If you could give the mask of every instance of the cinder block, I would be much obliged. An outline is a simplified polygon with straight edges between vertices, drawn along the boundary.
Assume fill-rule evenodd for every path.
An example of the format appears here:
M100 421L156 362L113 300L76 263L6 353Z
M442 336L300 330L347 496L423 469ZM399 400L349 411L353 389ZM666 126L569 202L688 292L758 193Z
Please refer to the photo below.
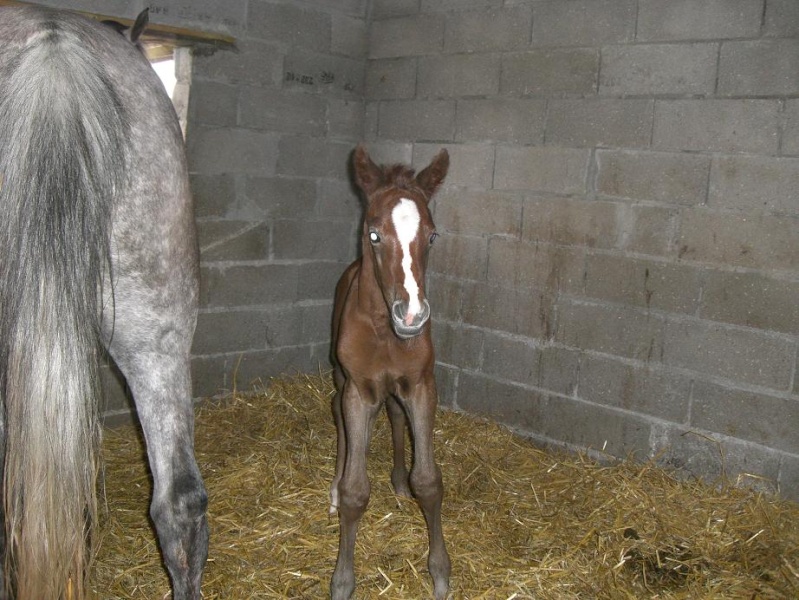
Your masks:
M190 178L192 192L194 203L195 217L199 219L209 217L222 217L227 215L236 204L237 197L235 176L226 174L211 175L193 174Z
M321 11L308 9L289 4L276 4L264 2L259 2L248 5L248 36L282 44L286 46L296 46L325 53L331 49L331 35L332 27L330 14Z
M701 2L690 0L671 0L667 2L656 0L640 0L638 12L637 42L723 39L759 37L763 8L763 0L705 0Z
M183 4L175 2L168 2L154 3L149 6L149 22L172 25L182 28L223 33L233 33L238 37L239 33L246 25L245 17L247 13L246 4L243 0L232 0L228 2L218 2L214 0L198 0L188 4ZM96 10L102 14L106 14L96 2L75 2L60 0L53 3L60 8L69 8L68 4L73 3L83 5L75 7L79 10ZM126 14L133 19L141 8L142 4L123 2L119 4L115 2L111 4L131 11ZM110 10L107 4L103 10Z
M443 233L436 241L429 254L429 271L460 279L484 280L486 269L487 238Z
M192 57L192 82L206 80L264 86L279 85L282 77L283 55L274 43L251 40L239 40L235 49L216 50L211 53L205 52L195 52Z
M496 10L459 12L448 15L444 39L444 51L450 53L475 52L494 52L525 49L529 44L533 9L527 5Z
M352 184L348 181L334 180L324 180L319 183L319 195L316 213L319 217L348 222L352 225L351 236L355 237L360 234L360 221L362 216L363 208L360 197L355 191Z
M616 306L591 302L562 299L558 303L558 323L555 339L559 343L584 350L591 350L608 354L650 362L660 360L664 334L665 318L637 308Z
M598 169L596 188L597 193L604 196L671 204L692 205L704 203L707 193L707 184L710 167L710 158L706 155L679 153L662 153L616 150L598 150L596 156Z
M596 49L556 49L502 54L501 94L520 95L540 95L563 94L585 95L596 93L599 67L599 55Z
M687 423L691 388L691 380L676 373L646 365L631 365L609 358L590 355L583 355L581 364L578 394L583 399L595 403L627 410L664 419L676 423Z
M452 141L454 137L455 119L455 100L400 100L382 102L380 106L378 132L382 138L391 140L424 141Z
M436 363L435 370L435 375L439 406L448 409L454 409L456 403L457 395L458 369L440 363Z
M292 345L297 345L300 328L299 312L288 306L251 310L216 312L201 312L198 316L197 328L191 353L198 355L260 350Z
M197 223L201 260L205 262L217 261L267 260L269 256L270 235L268 226L247 221L201 221Z
M245 191L246 197L257 209L260 215L276 218L303 215L313 215L316 202L316 183L310 180L279 177L247 177L245 181Z
M553 295L560 292L571 293L578 293L582 292L585 254L584 250L577 248L569 248L543 243L532 244L513 239L494 237L489 241L488 281L495 284L517 288L546 290Z
M545 416L549 408L549 396L544 393L508 383L492 380L473 373L464 371L459 374L457 408L472 414L483 416L526 432L538 432L543 428Z
M540 350L531 340L505 336L492 332L486 332L484 343L484 358L481 372L489 376L528 386L537 386L540 376Z
M758 273L741 273L722 271L710 271L705 276L700 313L702 318L745 326L791 334L799 334L799 282L777 279Z
M278 152L278 135L273 133L241 129L216 128L210 129L198 126L191 126L187 133L187 155L190 172L211 175L226 173L237 173L268 176L275 174Z
M778 270L794 271L799 263L799 232L795 218L756 214L750 215L727 212L716 212L698 209L682 211L679 242L679 258L724 265L757 268L767 271Z
M339 54L357 59L362 59L366 57L367 29L367 25L365 19L361 17L355 18L333 13L332 17L331 40L331 50L333 54Z
M371 16L373 20L385 19L390 17L405 16L419 13L420 0L372 0L371 7Z
M444 321L460 321L461 315L461 298L462 292L461 281L449 277L445 274L438 273L432 270L428 270L426 286L426 291L431 308L433 322Z
M645 455L648 451L652 425L648 419L599 405L551 395L544 414L543 426L538 431L547 438L575 447L597 451L613 456L626 458Z
M200 79L192 83L189 98L188 120L194 125L216 126L223 127L235 127L237 123L238 97L238 88L234 86Z
M313 343L330 344L333 308L333 300L325 302L309 304L305 304L299 307L295 306L292 310L300 321L299 326L295 327L295 339L293 344L308 344Z
M283 88L307 91L315 93L362 100L364 91L364 61L338 56L299 49L290 51L284 58L283 71Z
M505 190L524 190L534 192L548 192L562 194L580 194L586 192L587 174L590 155L589 150L548 147L521 147L499 146L496 151L496 162L494 188Z
M279 157L276 170L280 175L293 176L325 178L348 180L348 166L353 147L351 143L346 143L302 136L283 136L279 143Z
M442 12L467 11L489 9L494 9L499 7L503 4L503 0L421 0L421 12Z
M298 90L286 90L265 88L243 87L240 93L240 105L239 118L241 126L252 129L259 129L284 133L320 136L325 135L326 127L327 105L322 96Z
M514 98L495 97L483 99L466 99L458 101L456 120L456 139L460 141L476 141L503 142L526 145L541 144L544 138L544 126L546 111L546 101L542 99Z
M586 259L585 294L590 297L628 305L681 313L694 314L698 305L700 296L701 272L694 268L682 265L651 261L615 255L589 253Z
M371 21L368 46L369 52L368 58L385 58L434 54L442 51L445 23L444 15L436 14L428 14L421 16L411 16Z
M465 369L478 369L482 363L484 331L475 328L465 327L459 324L447 321L434 319L432 326L432 333L435 346L436 358L439 362Z
M291 372L318 372L319 365L311 359L310 346L295 346L276 349L192 357L193 388L195 397L211 397L229 393L234 390L250 391L255 388L262 389L268 378Z
M708 205L715 207L736 209L749 212L758 211L767 211L799 216L799 205L797 191L799 187L799 158L785 158L754 156L714 157L711 170Z
M589 98L579 99L550 100L547 105L546 144L551 145L569 147L590 147L599 146L632 147L644 148L649 146L652 134L653 112L653 101L633 99L606 99Z
M789 390L794 363L795 344L784 339L758 331L742 329L696 319L675 319L668 322L663 346L663 362L669 365L686 369L709 376L725 378L733 382L762 386L775 390Z
M132 419L135 412L132 396L127 387L124 377L112 361L101 365L99 370L102 393L99 409L100 414L104 416L104 426L109 418L113 420L112 425L119 422L120 415L126 415Z
M468 96L484 96L496 94L499 90L500 64L499 56L492 54L459 54L455 55L446 55L426 56L418 58L417 98L446 98Z
M667 45L654 44L609 46L602 49L602 67L599 79L599 94L617 96L688 95L709 95L714 92L716 80L717 44L697 44Z
M553 300L552 296L544 292L532 293L528 290L521 290L479 282L464 282L463 289L462 318L464 322L475 326L543 340L549 339L554 327Z
M546 242L560 244L604 248L614 248L617 244L619 233L618 213L620 206L611 202L574 200L565 198L530 198L524 203L522 239L526 241Z
M364 104L362 100L327 98L327 133L331 138L351 141L353 146L364 138Z
M774 154L778 151L779 138L778 134L779 102L770 100L723 100L703 99L699 100L659 100L655 105L655 120L652 146L657 149L668 150L714 152L747 152L763 154Z
M752 393L697 380L694 385L692 396L691 425L700 428L736 438L751 441L772 448L799 454L799 439L795 434L795 425L799 420L799 403L794 399L764 394Z
M392 99L405 99L414 98L416 91L417 57L404 57L402 58L370 60L366 62L366 74L365 93L367 98L371 100Z
M780 497L799 503L799 456L793 455L784 455L780 456L779 491Z
M518 237L521 231L521 199L513 194L493 191L469 191L452 188L438 193L436 203L435 219L438 230L442 232L471 235L507 235Z
M563 395L574 396L578 385L579 377L580 358L581 352L566 348L561 348L556 346L546 345L540 349L540 362L539 387Z
M368 143L368 149L369 155L375 163L379 165L402 164L410 164L412 161L414 145L412 143L398 142L383 140L378 140Z
M790 95L799 93L799 78L795 77L799 69L799 40L794 39L768 40L728 42L722 45L719 62L718 94L726 96L748 96L759 97L781 95Z
M636 24L636 0L580 0L567 2L549 0L533 3L533 28L532 43L536 46L597 46L632 42L635 36Z
M681 474L702 479L711 484L724 482L756 487L761 490L773 493L779 470L779 453L759 445L700 430L678 426L665 428L659 423L653 436L652 457L657 457L659 464L671 469L675 469Z
M679 223L679 210L667 207L640 205L636 204L620 208L620 214L624 225L620 225L621 231L621 248L629 252L672 258L677 254L676 240Z
M354 252L350 259L343 261L335 261L321 260L304 262L298 266L298 279L297 298L303 301L325 300L333 302L336 284L348 265L355 256Z
M273 241L272 253L275 260L298 259L319 259L334 260L344 262L352 257L353 241L350 235L341 236L342 228L349 234L351 224L344 222L344 228L329 220L289 219L282 219L274 222L272 231Z
M767 0L766 4L764 28L763 34L768 37L783 37L792 38L799 37L799 4L792 0Z
M492 188L494 167L494 146L487 144L413 144L413 166L420 170L427 166L435 154L443 148L447 149L450 156L450 165L444 185L444 189L451 187L461 187L488 190ZM438 203L434 196L433 206L437 206Z
M785 121L782 135L781 154L786 155L799 155L799 100L794 99L784 100L784 111L783 116ZM797 7L799 10L799 3Z
M298 267L294 265L280 264L263 264L264 265L224 266L202 266L200 281L200 306L209 308L263 305L272 303L293 302L297 300Z

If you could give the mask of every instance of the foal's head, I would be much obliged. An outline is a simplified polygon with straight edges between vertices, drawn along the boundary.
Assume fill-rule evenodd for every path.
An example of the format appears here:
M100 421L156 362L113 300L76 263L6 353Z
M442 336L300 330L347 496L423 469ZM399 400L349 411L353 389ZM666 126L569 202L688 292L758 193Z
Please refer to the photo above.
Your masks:
M429 201L446 176L449 164L448 152L442 149L425 169L415 176L413 169L399 165L379 167L373 163L363 146L358 146L354 154L354 170L356 182L365 195L366 201L362 248L364 257L371 256L377 282L380 288L391 318L391 324L397 336L406 339L420 334L430 315L430 307L425 296L425 274L428 251L437 235L428 206Z

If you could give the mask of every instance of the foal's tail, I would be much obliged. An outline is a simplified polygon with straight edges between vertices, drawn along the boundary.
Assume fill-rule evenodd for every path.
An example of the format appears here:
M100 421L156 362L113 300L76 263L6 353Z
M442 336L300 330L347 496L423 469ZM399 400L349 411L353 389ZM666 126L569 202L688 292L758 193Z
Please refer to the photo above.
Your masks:
M99 437L97 413L98 382L98 347L103 273L108 273L111 204L115 192L124 184L126 127L121 106L100 61L73 36L54 23L0 69L0 398L3 404L5 447L2 505L5 513L5 577L8 594L18 600L80 599L85 595L87 565L92 556L89 524L96 518L96 448Z

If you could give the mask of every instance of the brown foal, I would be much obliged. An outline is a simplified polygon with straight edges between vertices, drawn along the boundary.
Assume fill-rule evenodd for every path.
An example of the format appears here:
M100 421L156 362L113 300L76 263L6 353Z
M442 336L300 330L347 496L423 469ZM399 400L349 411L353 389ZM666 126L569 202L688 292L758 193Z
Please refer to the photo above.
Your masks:
M373 423L384 403L392 426L394 468L390 480L399 495L414 496L419 502L427 524L429 540L428 568L433 580L436 600L443 600L449 591L450 561L442 534L441 507L443 492L441 472L434 459L433 433L437 396L434 374L434 354L430 331L430 308L425 296L425 273L428 251L437 234L427 204L446 176L450 161L446 150L441 150L427 167L414 177L414 170L404 166L377 167L361 145L354 152L354 179L366 198L361 257L349 266L337 284L333 322L333 345L337 393L332 405L337 429L337 471L331 487L331 512L339 511L340 537L338 557L331 584L332 600L350 599L355 587L353 560L358 523L368 504L370 489L366 464ZM413 459L410 478L405 465L404 442L406 422L411 428Z

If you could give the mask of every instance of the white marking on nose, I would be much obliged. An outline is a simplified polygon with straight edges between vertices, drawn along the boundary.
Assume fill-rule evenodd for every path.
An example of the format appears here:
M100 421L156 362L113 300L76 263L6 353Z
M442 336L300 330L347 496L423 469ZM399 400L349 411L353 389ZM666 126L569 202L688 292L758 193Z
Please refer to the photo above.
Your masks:
M411 200L402 198L392 211L392 220L399 240L402 253L402 266L404 274L404 285L409 297L409 305L405 320L407 325L411 324L415 315L421 310L421 304L419 298L419 286L414 278L412 268L412 257L410 251L410 245L417 235L419 229L420 217L416 204Z

